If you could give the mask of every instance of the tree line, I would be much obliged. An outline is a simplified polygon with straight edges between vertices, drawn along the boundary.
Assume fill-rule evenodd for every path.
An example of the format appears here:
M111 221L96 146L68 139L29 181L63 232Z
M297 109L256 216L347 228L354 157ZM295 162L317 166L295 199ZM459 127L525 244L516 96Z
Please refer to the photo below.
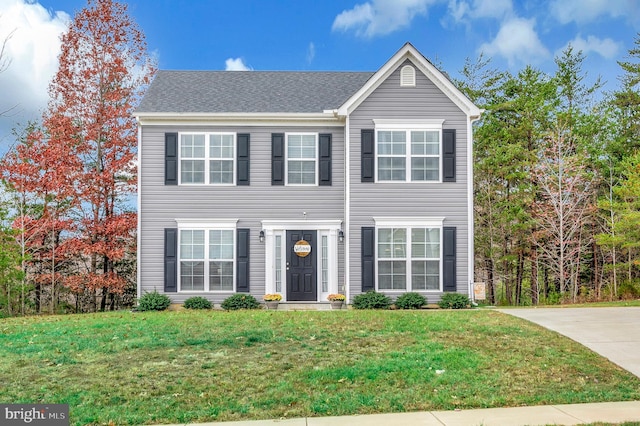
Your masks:
M467 96L486 111L474 129L474 192L476 281L486 282L488 302L509 305L610 300L640 296L640 115L640 96L637 89L640 78L640 38L636 37L625 61L619 62L621 72L619 89L603 94L600 78L588 84L583 53L569 46L555 58L555 74L549 75L529 66L514 74L492 68L490 61L482 57L475 61L467 60L457 84Z
M556 68L552 76L528 65L516 74L492 68L491 61L483 56L467 61L454 83L485 112L474 126L474 193L476 281L486 282L489 303L514 305L605 300L640 296L640 94L640 36L624 61L619 62L621 72L619 89L603 94L601 80L588 83L583 54L570 46L555 58ZM135 302L137 216L131 198L136 191L137 173L136 155L137 127L131 114L155 73L156 65L146 49L144 34L128 15L126 5L110 0L90 0L87 7L77 13L63 36L58 70L49 87L49 102L41 120L15 130L15 143L0 163L3 190L0 208L0 315L93 311L118 308ZM3 48L0 52L0 72L10 64Z

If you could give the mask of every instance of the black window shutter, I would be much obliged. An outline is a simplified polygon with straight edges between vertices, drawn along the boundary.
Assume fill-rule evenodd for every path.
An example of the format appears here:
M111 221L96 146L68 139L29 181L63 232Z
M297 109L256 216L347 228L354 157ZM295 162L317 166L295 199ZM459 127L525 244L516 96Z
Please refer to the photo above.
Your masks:
M362 260L362 291L363 293L368 291L375 290L375 227L362 227L361 230Z
M456 227L443 227L443 290L446 292L456 292Z
M242 186L246 186L250 184L250 134L237 134L237 185Z
M455 129L442 129L443 139L442 147L443 155L443 182L456 182L456 133Z
M332 134L319 134L319 186L331 186L332 182Z
M284 134L280 133L273 133L272 136L272 185L284 185L284 170L285 166L284 161Z
M237 265L237 272L236 291L248 293L250 289L249 280L249 243L250 245L249 237L250 229L237 229L237 257L236 261Z
M361 129L361 182L374 182L375 172L375 161L374 138L374 129Z
M178 133L165 133L165 185L178 185L178 180Z
M177 292L177 256L178 230L175 228L164 228L164 292Z

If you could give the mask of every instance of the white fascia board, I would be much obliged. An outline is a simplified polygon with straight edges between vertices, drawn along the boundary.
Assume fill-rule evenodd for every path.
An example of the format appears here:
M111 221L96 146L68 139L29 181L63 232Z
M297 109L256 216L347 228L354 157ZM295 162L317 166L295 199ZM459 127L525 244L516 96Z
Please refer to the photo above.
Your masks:
M338 110L338 116L347 116L352 112L388 77L396 68L392 66L399 61L394 59L397 54L390 60L367 81L364 86L348 99Z
M141 125L165 125L169 124L186 125L243 125L241 126L254 125L258 126L273 123L290 123L294 125L313 125L344 126L344 119L335 115L332 110L321 113L184 113L166 112L144 113L135 113L134 115L138 120Z
M474 104L446 77L436 68L426 60L422 61L419 61L416 65L428 78L460 108L464 112L471 118L480 116L481 112L479 108Z
M450 80L446 77L409 43L407 43L378 71L370 78L364 86L344 103L338 110L338 115L345 116L352 112L403 62L408 59L457 105L461 110L471 117L480 116L480 110L461 92L456 88Z

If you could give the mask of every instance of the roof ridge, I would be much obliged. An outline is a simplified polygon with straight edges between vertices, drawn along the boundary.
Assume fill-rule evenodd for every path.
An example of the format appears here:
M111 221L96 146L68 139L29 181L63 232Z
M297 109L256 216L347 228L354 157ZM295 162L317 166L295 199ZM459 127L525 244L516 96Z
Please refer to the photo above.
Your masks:
M185 73L251 73L255 74L266 73L296 73L315 74L322 73L326 74L328 73L351 74L372 74L376 71L355 71L337 70L333 71L327 70L236 70L232 71L226 70L179 70L159 69L158 72Z

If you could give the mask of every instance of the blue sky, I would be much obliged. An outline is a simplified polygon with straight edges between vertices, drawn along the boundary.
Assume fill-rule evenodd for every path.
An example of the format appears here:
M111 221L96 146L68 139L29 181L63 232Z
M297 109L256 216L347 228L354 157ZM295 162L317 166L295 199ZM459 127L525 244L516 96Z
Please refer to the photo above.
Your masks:
M491 58L495 67L516 73L528 63L550 74L555 70L554 55L571 43L586 54L585 69L591 78L600 75L608 82L604 89L615 90L620 72L616 61L624 60L640 28L640 0L341 0L252 0L133 0L128 2L130 12L146 35L149 50L156 55L161 69L223 70L228 69L276 70L322 70L375 71L408 40L428 58L453 76L457 76L467 57L476 58L480 52ZM46 104L48 82L57 66L56 59L59 49L58 37L75 11L87 5L85 0L0 0L0 37L14 30L6 50L12 63L0 76L0 111L13 106L12 112L0 120L0 152L11 142L10 129L38 116Z

